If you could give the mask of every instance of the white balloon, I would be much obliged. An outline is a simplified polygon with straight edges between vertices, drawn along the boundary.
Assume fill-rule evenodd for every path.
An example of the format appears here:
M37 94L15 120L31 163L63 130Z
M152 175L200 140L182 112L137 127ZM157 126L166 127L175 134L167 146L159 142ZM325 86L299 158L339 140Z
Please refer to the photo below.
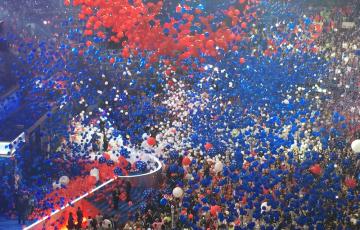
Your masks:
M52 183L53 190L58 189L56 188L61 188L60 184L57 182L53 182L53 185Z
M183 190L179 187L175 187L173 190L173 196L177 198L179 198L183 196Z
M96 177L96 181L100 180L99 179L99 170L97 168L93 168L92 170L91 168L90 175L91 176L92 176Z
M354 140L351 145L351 147L355 154L356 153L360 153L360 139L356 139L358 140Z
M107 229L111 229L111 225L112 227L111 222L111 221L107 219L105 219L102 224L102 228Z
M350 221L352 225L356 225L358 222L358 220L357 219L353 217L353 218L350 219Z
M214 168L216 173L218 173L222 171L223 170L223 166L222 162L218 161L215 163L215 164Z
M145 140L147 139L148 135L149 134L145 133L143 134L142 135L142 139Z
M261 205L261 213L265 212L269 212L271 210L271 206L269 206L267 202L263 202Z
M59 182L61 185L65 185L66 186L69 182L70 180L68 176L62 176L61 178L60 176Z

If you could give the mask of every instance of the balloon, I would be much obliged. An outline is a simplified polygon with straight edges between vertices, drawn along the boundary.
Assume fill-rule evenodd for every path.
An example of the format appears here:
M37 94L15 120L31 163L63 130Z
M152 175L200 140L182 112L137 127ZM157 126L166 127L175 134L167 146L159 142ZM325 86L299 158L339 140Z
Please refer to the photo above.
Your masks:
M112 228L108 226L112 226L110 225L112 224L110 220L106 219L102 222L102 228L106 229L110 229Z
M106 158L103 156L102 155L99 159L99 163L101 164L106 163Z
M360 153L360 139L356 139L358 140L354 140L351 145L351 147L355 154L356 153Z
M89 185L94 186L92 185L96 184L97 179L96 178L95 176L89 176L87 179L88 186Z
M316 175L320 175L322 171L322 169L319 164L314 164L316 165L311 166L309 169L310 172Z
M179 198L183 196L183 192L182 188L178 187L175 187L173 190L173 196L177 198Z
M60 183L56 182L53 182L52 186L54 191L56 189L58 188L61 188Z
M110 160L111 157L110 156L108 153L104 153L103 156L106 160Z
M69 177L67 176L62 176L61 178L60 176L59 182L60 184L66 186L70 181Z
M145 172L147 168L147 166L146 162L142 161L139 161L135 162L136 169L137 169L142 172Z
M216 173L218 173L222 171L223 170L223 166L222 162L218 161L217 163L216 161L214 168Z
M271 210L271 206L269 206L267 202L263 202L261 205L261 213L265 212L269 212Z
M232 137L234 137L234 138L238 136L239 136L240 132L238 129L233 129L231 133Z
M214 43L215 44L213 40L208 40L206 43L206 48L210 49L214 47Z
M205 147L206 151L208 151L213 148L213 145L211 143L207 142L204 147Z
M147 140L148 145L153 146L156 144L156 139L153 137L148 137Z
M357 186L357 182L356 179L347 177L345 180L345 185L350 188L355 188Z
M165 198L163 198L160 200L160 204L163 206L165 206L167 203L167 199Z
M145 140L149 137L148 136L147 133L143 133L142 135L142 139Z
M214 216L219 212L221 211L221 210L220 206L216 205L212 206L211 206L210 210L210 214Z
M185 167L186 166L190 165L191 161L189 157L184 157L182 161L182 163Z
M94 176L96 179L97 182L99 179L99 170L96 168L94 168L90 170L90 176Z
M244 64L246 62L245 58L241 57L239 60L240 64Z

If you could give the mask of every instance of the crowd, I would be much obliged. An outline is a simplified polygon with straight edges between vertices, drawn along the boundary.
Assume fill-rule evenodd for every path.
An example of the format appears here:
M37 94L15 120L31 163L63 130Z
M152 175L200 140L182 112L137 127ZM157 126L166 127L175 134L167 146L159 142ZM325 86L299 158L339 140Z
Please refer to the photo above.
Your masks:
M359 224L359 188L360 158L351 142L359 138L358 119L360 115L359 100L359 12L349 7L307 9L292 1L230 1L220 9L213 9L201 1L194 3L180 0L177 6L167 2L142 4L141 0L118 4L133 4L128 13L145 15L132 20L123 12L112 11L118 1L113 0L114 5L81 1L65 1L65 5L82 5L78 20L71 16L63 24L67 31L53 36L50 41L30 40L16 47L21 63L28 65L33 76L18 74L26 89L28 102L65 106L57 114L49 112L48 117L52 122L42 135L58 134L50 144L59 147L54 151L34 158L30 155L18 156L19 166L31 165L22 172L39 170L30 181L36 181L35 187L25 183L19 186L32 192L36 198L20 198L16 207L28 207L17 211L22 222L30 213L34 219L60 207L86 190L116 175L151 171L155 167L141 155L152 154L162 160L164 183L139 201L131 201L132 184L127 183L123 189L106 190L113 209L117 210L122 193L125 202L141 203L130 213L123 213L119 209L115 216L105 213L87 217L82 207L65 218L68 229L233 229L337 229L356 228ZM108 37L113 43L126 38L121 44L123 48L119 57L104 44L110 27L117 34ZM129 31L108 18L109 15L123 20ZM341 28L344 21L355 22L355 27L348 29ZM127 223L119 221L126 214ZM143 40L136 36L143 31ZM34 203L39 203L34 214Z
M84 217L80 208L79 208L77 212L76 213L76 219L74 218L73 213L70 213L69 215L67 227L69 230L80 229L100 229L98 230L105 229L120 229L117 224L118 222L115 215L114 217L102 216L100 213L94 217L88 216L85 223L84 221ZM83 223L80 226L79 223Z
M319 138L308 134L321 131L301 121L301 132L296 134L299 145L291 146L291 151L285 149L274 155L253 151L249 153L248 157L240 160L235 156L243 154L229 152L213 157L205 156L200 149L181 148L175 153L168 153L169 157L165 162L164 176L166 180L158 197L152 200L147 200L147 205L142 214L133 216L125 225L123 229L187 229L233 229L238 228L273 229L278 228L303 229L336 229L357 228L359 215L358 196L358 185L351 179L342 175L359 175L360 160L346 144L358 136L358 129L353 121L348 129L356 132L347 132L344 140L336 131L343 132L341 126L346 127L341 122L336 126L337 120L342 121L349 119L357 120L353 114L346 113L346 108L341 106L340 100L356 102L357 85L359 81L358 57L355 53L358 46L357 33L358 27L351 29L341 29L341 24L344 20L341 16L341 20L333 21L335 27L323 37L317 40L318 46L326 59L334 58L328 75L323 79L326 90L336 94L323 109L319 123L335 131L328 142L320 142ZM188 115L196 105L186 102L184 90L173 90L168 104L170 117L175 114L173 124L189 122ZM237 136L245 132L262 133L262 128L256 125L270 115L264 108L260 117L249 115L255 122L255 129L233 130L232 135ZM203 94L198 106L199 109L206 107L209 102L208 95ZM179 186L183 192L179 199L171 192ZM334 90L328 80L332 78L341 84ZM250 150L256 148L256 136L249 143ZM191 88L188 84L185 88L183 83L174 83L178 89ZM232 103L224 102L223 111L230 108ZM332 10L335 15L343 10L339 8ZM344 106L356 106L356 103L343 103ZM342 115L329 113L329 111L340 111ZM347 74L339 74L342 72L334 69L343 69ZM287 136L289 131L280 130ZM346 88L356 89L350 93ZM182 142L174 142L181 147ZM222 129L219 135L225 135ZM340 93L342 87L345 93ZM187 128L187 133L193 133ZM357 18L356 14L350 18ZM209 144L209 149L214 148Z

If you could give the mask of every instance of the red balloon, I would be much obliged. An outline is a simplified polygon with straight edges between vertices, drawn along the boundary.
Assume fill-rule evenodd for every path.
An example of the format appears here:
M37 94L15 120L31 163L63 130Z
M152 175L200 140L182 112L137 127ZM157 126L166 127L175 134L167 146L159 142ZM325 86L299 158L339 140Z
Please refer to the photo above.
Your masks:
M357 186L357 182L354 178L350 178L348 176L345 180L345 185L350 188L355 188Z
M188 157L184 157L182 161L182 163L185 167L186 166L190 165L191 161Z
M322 169L320 165L318 164L314 164L316 165L311 166L309 170L310 172L316 175L320 175L322 173Z
M211 143L207 142L204 147L205 147L205 148L208 152L212 147L213 149L213 145Z
M208 40L206 43L206 48L208 49L213 48L215 43L214 42L213 40Z
M148 145L153 146L156 144L156 139L153 137L148 137L147 141Z
M215 206L211 206L210 210L210 214L214 216L220 211L221 211L221 210L220 206L216 205Z
M93 35L93 31L91 30L85 30L84 33L85 36L89 36Z
M239 0L239 3L242 4L246 2L246 0Z
M87 183L92 186L93 185L97 184L96 183L96 177L94 176L89 176L87 179Z
M92 42L90 41L86 41L86 46L88 47L92 45Z
M110 58L109 62L112 64L115 63L115 59L114 58Z
M244 64L246 62L245 57L244 59L243 57L239 59L240 64Z
M110 155L108 153L104 153L103 155L106 160L110 160Z
M241 28L246 29L247 27L247 23L243 22L241 24Z
M128 162L125 157L121 156L118 158L118 161L121 168L126 167L128 164Z
M189 219L193 219L193 214L189 214L188 217Z

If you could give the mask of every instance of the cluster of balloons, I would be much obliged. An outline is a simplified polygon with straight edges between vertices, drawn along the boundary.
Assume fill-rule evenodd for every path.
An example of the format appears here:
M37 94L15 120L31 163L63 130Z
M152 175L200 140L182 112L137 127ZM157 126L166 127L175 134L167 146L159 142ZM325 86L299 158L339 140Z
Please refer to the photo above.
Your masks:
M248 207L256 206L256 214L271 214L277 203L262 191L272 189L275 197L285 188L280 179L290 174L285 165L291 165L295 185L294 191L310 190L302 199L293 194L284 194L291 201L289 209L298 211L300 206L319 200L317 204L305 208L314 216L321 216L321 204L329 199L341 206L352 198L360 176L338 174L333 163L338 157L328 153L329 161L325 161L321 153L330 149L332 139L341 139L346 133L347 124L345 117L335 111L331 128L321 123L329 114L321 108L331 95L323 82L329 64L318 51L316 40L323 32L322 20L298 13L289 16L287 9L271 1L229 1L230 7L211 13L204 5L188 1L182 1L174 8L175 12L166 18L163 11L166 1L151 2L114 0L102 1L64 0L66 6L80 8L77 17L84 28L71 28L63 43L54 47L41 44L28 44L19 47L19 52L24 53L23 64L31 67L31 71L39 76L26 83L33 95L47 95L49 88L52 95L49 101L55 98L59 88L67 88L71 95L63 97L81 110L82 124L108 129L113 125L117 130L108 135L102 133L104 142L100 148L106 152L99 157L89 154L91 139L88 131L80 131L79 143L72 143L71 150L76 167L84 169L87 173L85 178L78 177L81 173L61 173L62 177L54 185L55 192L48 196L50 203L61 204L60 197L68 201L73 196L115 175L125 175L132 169L145 173L149 167L146 161L138 158L130 163L131 154L125 146L141 144L142 150L157 154L162 157L174 160L183 154L182 162L168 164L170 173L191 181L193 188L206 188L214 182L210 177L201 178L195 173L186 173L190 166L200 170L204 163L197 162L197 155L214 159L213 171L224 177L219 186L228 180L237 183L241 178L242 184L237 198L246 200L249 195ZM184 181L170 188L174 197L187 199L192 190L185 190ZM214 216L224 215L217 203L204 207ZM335 199L335 193L339 192L343 183L349 188L345 199ZM360 153L360 140L354 140L350 146L355 154ZM116 45L118 54L110 53L103 44ZM198 217L184 213L180 216L184 221ZM107 138L114 142L122 140L124 145L117 149ZM343 167L352 164L350 158L340 160ZM340 140L334 150L344 150L343 144ZM163 197L159 203L165 207L170 201ZM230 155L230 163L226 166L223 156ZM276 163L283 163L276 170L271 169ZM66 136L69 129L65 127L61 129ZM272 18L278 19L276 24L270 24ZM329 191L324 191L323 184L329 186ZM95 105L97 111L87 111ZM108 120L101 125L96 120ZM79 190L75 184L85 184ZM70 17L68 23L73 23L74 19ZM317 193L325 195L318 199ZM315 180L321 185L312 185ZM200 154L190 156L188 152ZM213 191L219 193L219 187ZM88 66L96 66L95 70ZM202 202L207 202L204 196Z
M201 4L195 7L188 6L192 3L180 4L176 7L176 15L170 19L163 23L160 18L162 14L163 1L145 3L142 1L132 1L112 0L107 2L101 1L75 1L71 5L82 8L77 18L86 21L85 25L84 36L90 37L95 36L116 43L120 43L122 48L121 55L124 59L145 52L151 52L148 65L158 61L162 56L175 57L177 63L190 58L196 58L202 62L206 61L202 57L203 54L214 57L219 57L219 49L227 51L232 43L241 41L243 39L242 35L236 33L228 26L224 23L217 23L214 19L214 15L206 15ZM257 18L256 7L256 3L252 1L248 3L242 2L242 11L230 7L227 13L228 17L231 18L232 26L239 24L241 29L246 32L248 25L252 19ZM108 61L112 64L116 62L115 58L111 57ZM66 0L65 5L70 6L71 2ZM89 39L86 46L91 46L92 43ZM240 63L245 63L245 59L241 58ZM112 33L104 32L108 29L111 29ZM232 49L237 50L236 46Z

